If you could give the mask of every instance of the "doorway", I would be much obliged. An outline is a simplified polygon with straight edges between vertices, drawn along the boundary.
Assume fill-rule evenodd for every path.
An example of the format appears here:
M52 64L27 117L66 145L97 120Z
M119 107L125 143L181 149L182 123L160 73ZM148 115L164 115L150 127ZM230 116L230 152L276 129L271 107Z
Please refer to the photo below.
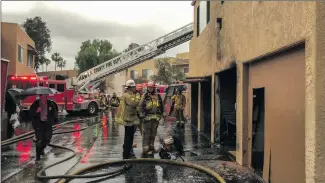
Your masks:
M195 127L197 128L198 124L198 83L191 83L191 124Z
M263 88L254 88L253 91L253 101L252 122L252 167L258 175L262 176L264 163L264 144L265 122L265 89Z
M217 89L215 94L219 100L219 105L218 103L219 108L216 107L217 112L219 121L219 126L216 126L216 131L219 131L219 138L220 144L226 147L230 151L235 151L236 147L236 105L237 83L237 73L236 67L232 68L219 73L218 76L219 79Z
M201 85L201 97L202 103L201 112L202 116L201 120L204 120L202 121L201 121L203 129L204 134L206 134L209 138L211 135L211 100L212 102L211 93L211 88L212 90L211 81L211 76L209 77L207 77L206 80L200 83Z

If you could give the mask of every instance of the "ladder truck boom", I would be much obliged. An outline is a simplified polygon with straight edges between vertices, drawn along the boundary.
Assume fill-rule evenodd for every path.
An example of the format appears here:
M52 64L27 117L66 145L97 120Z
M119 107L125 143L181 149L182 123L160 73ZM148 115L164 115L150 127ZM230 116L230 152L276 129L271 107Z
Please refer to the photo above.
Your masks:
M190 40L193 36L193 23L190 23L150 42L137 47L133 49L123 53L120 55L107 61L79 74L78 78L74 78L79 89L79 91L88 90L87 86L92 85L96 85L107 78L110 75L119 72L142 62L149 59L153 58L162 54L166 51L181 44Z

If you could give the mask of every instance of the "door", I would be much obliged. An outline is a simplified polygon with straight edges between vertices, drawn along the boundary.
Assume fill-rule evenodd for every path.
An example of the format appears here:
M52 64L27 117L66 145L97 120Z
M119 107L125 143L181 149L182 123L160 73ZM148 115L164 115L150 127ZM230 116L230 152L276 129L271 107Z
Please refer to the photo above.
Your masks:
M259 88L257 89L253 89L253 101L252 122L252 127L251 125L252 131L252 162L252 166L257 174L261 176L262 176L264 163L264 145L265 117L265 102L264 98L265 92L264 88Z
M57 86L57 91L61 93L55 95L58 95L56 96L57 102L59 109L59 111L61 111L65 109L67 101L66 102L66 97L67 93L66 92L66 87L65 83L58 83Z

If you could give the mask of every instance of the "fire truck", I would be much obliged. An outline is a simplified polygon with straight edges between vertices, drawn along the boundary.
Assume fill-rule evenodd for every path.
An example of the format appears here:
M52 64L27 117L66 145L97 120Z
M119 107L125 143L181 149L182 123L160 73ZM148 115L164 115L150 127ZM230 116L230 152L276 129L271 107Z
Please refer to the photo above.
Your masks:
M58 111L66 110L69 114L74 112L83 110L82 105L87 105L86 109L90 115L96 114L98 109L97 107L98 105L95 99L89 101L89 95L82 93L76 93L73 88L68 88L66 80L52 80L45 76L30 75L16 76L12 75L8 77L8 83L7 88L17 87L15 88L25 89L33 87L40 86L48 87L54 92L47 97L54 102ZM27 96L21 103L21 107L22 111L28 112L33 103L38 99L38 96ZM91 105L90 102L94 102Z

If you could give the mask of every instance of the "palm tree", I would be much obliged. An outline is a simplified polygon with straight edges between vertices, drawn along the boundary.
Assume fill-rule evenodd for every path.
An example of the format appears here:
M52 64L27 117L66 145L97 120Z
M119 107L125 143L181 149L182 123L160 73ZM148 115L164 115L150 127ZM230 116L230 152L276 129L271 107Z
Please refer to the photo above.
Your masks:
M56 72L56 67L59 62L63 60L63 59L60 55L60 54L56 52L54 53L53 53L51 57L52 61L54 61L55 65L55 70Z
M61 72L63 67L64 69L66 66L67 61L62 59L62 60L58 62L58 67L60 67L61 68Z
M46 58L45 61L46 69L46 73L47 71L48 66L51 62L51 60Z

